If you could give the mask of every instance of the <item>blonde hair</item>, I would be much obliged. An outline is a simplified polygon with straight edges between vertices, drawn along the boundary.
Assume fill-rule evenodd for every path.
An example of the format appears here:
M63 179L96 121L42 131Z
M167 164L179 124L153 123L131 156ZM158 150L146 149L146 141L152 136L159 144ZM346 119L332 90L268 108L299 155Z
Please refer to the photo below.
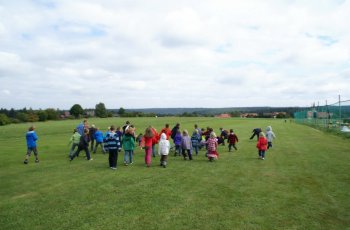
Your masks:
M265 134L262 132L260 132L259 135L259 137L265 137Z
M216 138L217 137L215 133L216 132L211 132L210 135L211 138Z
M183 135L186 136L188 136L188 132L185 128L183 131Z

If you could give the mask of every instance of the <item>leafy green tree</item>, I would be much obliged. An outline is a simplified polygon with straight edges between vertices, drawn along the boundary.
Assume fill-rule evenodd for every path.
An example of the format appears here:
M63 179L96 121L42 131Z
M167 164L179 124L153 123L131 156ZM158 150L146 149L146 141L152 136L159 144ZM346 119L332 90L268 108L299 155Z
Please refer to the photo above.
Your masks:
M16 117L19 121L24 122L28 122L28 114L23 112L18 112L16 115Z
M107 113L106 107L105 107L104 103L100 102L99 104L96 104L95 109L95 115L98 117L103 118L107 117L108 114Z
M0 126L6 125L11 123L10 119L8 118L6 114L0 114Z
M121 106L118 112L119 116L123 116L125 113L125 109L122 107Z
M48 119L48 115L46 111L40 110L37 112L38 118L39 116L39 121L46 121Z
M33 112L31 112L27 114L27 121L30 122L35 122L39 121L39 118L37 114Z
M82 107L78 104L76 104L72 106L70 110L70 114L74 116L76 118L77 118L81 115L83 115L84 111Z
M49 108L45 110L47 114L47 119L50 120L57 120L59 116L59 114L56 110L52 108Z

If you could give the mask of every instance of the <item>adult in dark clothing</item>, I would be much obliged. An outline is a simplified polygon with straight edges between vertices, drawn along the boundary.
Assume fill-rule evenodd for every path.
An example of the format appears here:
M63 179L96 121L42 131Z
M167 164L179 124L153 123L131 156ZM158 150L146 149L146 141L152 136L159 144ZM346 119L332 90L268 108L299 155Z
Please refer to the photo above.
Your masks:
M93 151L94 147L95 139L95 134L97 130L95 126L96 125L91 125L91 127L89 129L90 145L91 147L90 146L90 151Z
M253 133L251 137L249 138L252 139L253 139L255 135L256 137L257 135L257 139L258 141L260 132L262 132L261 128L257 128L253 129L252 133L253 131Z
M128 121L126 121L126 123L122 128L123 132L122 130L122 135L124 135L127 128L128 129L130 125L130 122Z
M174 141L175 135L176 137L177 132L180 128L180 124L178 122L173 128L171 131L171 137Z
M80 140L77 151L71 156L70 161L71 161L77 156L79 156L80 151L84 150L85 151L87 160L94 160L90 157L89 146L89 140L90 142L89 134L89 130L85 128L84 133L80 138Z

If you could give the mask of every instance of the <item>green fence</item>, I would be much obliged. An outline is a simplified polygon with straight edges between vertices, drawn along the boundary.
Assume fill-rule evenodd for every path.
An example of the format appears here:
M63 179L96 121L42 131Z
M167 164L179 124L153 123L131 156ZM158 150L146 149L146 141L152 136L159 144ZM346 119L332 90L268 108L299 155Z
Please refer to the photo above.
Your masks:
M301 110L303 111L298 111L294 113L295 122L318 126L326 128L339 128L345 130L349 127L350 121L350 99L345 101L340 101L336 103L328 105L318 106L313 106L307 109Z

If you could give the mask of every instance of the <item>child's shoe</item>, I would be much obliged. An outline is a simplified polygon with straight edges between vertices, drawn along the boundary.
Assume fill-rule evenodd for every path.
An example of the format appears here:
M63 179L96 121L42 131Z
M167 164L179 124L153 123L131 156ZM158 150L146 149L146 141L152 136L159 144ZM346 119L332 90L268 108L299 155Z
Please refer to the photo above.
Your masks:
M28 164L28 160L26 160L28 159L24 160L23 164L24 162L24 164Z
M39 159L37 159L36 158L35 163L39 163Z

